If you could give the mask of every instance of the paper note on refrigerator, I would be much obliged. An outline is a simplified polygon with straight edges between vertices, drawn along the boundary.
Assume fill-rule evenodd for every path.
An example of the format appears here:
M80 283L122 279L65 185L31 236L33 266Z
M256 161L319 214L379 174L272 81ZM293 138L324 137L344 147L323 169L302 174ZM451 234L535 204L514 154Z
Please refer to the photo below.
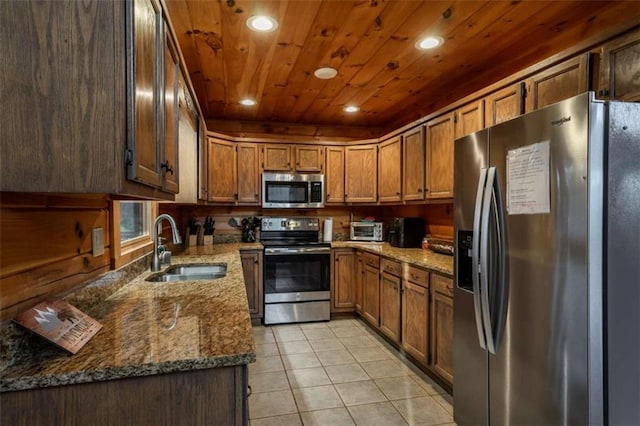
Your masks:
M521 147L513 150L509 150L507 154L507 170L506 187L507 211L509 215L532 214L550 213L549 152L549 141L543 141L535 144Z

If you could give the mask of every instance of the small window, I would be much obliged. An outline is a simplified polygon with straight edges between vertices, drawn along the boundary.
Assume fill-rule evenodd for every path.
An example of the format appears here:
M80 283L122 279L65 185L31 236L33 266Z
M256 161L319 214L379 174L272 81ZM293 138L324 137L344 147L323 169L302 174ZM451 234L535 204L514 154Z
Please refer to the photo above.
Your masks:
M118 201L114 200L112 203L112 231L112 267L117 268L136 259L149 253L153 250L153 243L151 240L151 227L153 219L157 213L157 203L149 201Z
M129 241L135 240L141 237L148 236L150 232L150 202L138 201L120 201L120 242L125 243Z

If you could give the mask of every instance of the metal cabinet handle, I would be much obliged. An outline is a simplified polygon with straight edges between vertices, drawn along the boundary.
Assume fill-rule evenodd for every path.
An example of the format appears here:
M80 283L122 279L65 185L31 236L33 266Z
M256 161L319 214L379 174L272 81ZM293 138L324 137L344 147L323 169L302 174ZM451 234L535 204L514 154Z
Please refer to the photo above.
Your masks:
M170 164L168 160L166 160L165 163L161 163L160 167L165 170L166 173L170 173L172 176L174 173L174 169Z

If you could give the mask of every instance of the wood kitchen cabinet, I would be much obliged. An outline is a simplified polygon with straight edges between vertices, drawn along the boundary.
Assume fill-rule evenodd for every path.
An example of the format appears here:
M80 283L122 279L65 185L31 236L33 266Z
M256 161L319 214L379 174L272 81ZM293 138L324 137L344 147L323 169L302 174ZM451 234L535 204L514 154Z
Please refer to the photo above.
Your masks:
M265 171L282 171L289 172L293 170L292 155L292 146L284 144L278 145L267 144L262 146L261 150L262 156L262 169Z
M313 172L320 173L323 171L324 163L324 146L318 146L304 145L295 147L295 170L298 172Z
M477 100L457 109L454 113L454 120L455 124L454 133L454 139L457 139L475 132L484 128L484 100Z
M235 143L215 138L210 137L208 147L208 201L231 203L236 201L237 194L236 149Z
M237 203L244 205L259 205L261 202L260 197L261 191L260 168L260 162L259 158L260 152L259 145L255 143L237 143L236 147L237 165Z
M368 144L370 145L352 146L345 147L345 201L348 203L375 203L377 200L377 144Z
M599 80L597 93L599 98L626 101L640 101L640 50L640 33L636 30L615 39L608 43L602 48Z
M362 315L363 295L363 278L364 270L363 257L362 253L358 250L355 254L355 309L356 313Z
M355 264L355 254L353 249L334 249L332 252L332 265L331 312L354 312L355 308Z
M165 78L165 36L170 36L165 28L160 1L138 0L127 2L91 2L80 7L75 0L48 2L43 13L35 13L33 2L5 2L0 11L5 32L14 36L2 41L5 60L2 79L12 83L3 85L3 95L8 99L20 99L18 108L15 102L4 102L0 107L0 115L5 125L0 126L2 169L0 191L23 192L91 193L109 193L146 198L174 200L177 166L173 159L177 147L164 147L175 128L165 129L165 115L164 88L166 81L173 81L172 68L168 70ZM168 159L174 173L165 180L167 169L160 166Z
M402 143L400 135L379 144L378 179L378 201L383 202L399 202L402 198L402 176L401 172L402 162Z
M453 198L453 170L454 126L454 113L450 112L431 120L426 123L426 183L426 197L430 199L449 198Z
M572 58L562 63L544 70L527 79L526 82L526 99L525 112L530 112L571 97L575 96L588 90L589 87L588 80L590 54L584 54L579 56Z
M402 169L403 180L402 197L404 201L419 201L424 200L425 196L424 188L425 184L425 137L424 126L420 126L405 132L402 136L403 140Z
M453 279L436 274L431 274L431 340L430 344L431 362L430 366L433 371L451 385L453 382Z
M405 276L402 283L403 288L402 295L402 340L401 345L404 350L424 366L428 366L429 344L429 273L425 270L413 266L407 265Z
M363 318L377 329L379 325L379 300L380 274L379 267L380 261L379 256L369 253L363 253L363 272L363 278L362 314Z
M485 108L485 117L486 127L490 127L519 116L524 113L524 88L525 84L522 81L492 93L484 98Z
M164 161L161 165L164 179L163 186L164 190L175 194L179 192L179 163L178 148L179 144L178 133L179 105L178 107L179 95L179 84L178 84L180 73L178 53L175 43L171 36L167 25L165 23L164 40L164 154Z
M254 322L259 322L263 316L263 283L262 279L263 275L263 254L261 250L241 250L240 255L242 264L244 280L246 288L249 310L251 317Z
M326 160L325 177L325 190L326 198L325 202L329 204L336 203L344 203L345 199L345 148L338 146L327 146L325 156Z
M401 316L400 310L401 306L401 282L402 268L401 263L387 259L381 259L380 266L381 275L380 279L379 312L379 329L395 343L399 343L401 338L400 318Z

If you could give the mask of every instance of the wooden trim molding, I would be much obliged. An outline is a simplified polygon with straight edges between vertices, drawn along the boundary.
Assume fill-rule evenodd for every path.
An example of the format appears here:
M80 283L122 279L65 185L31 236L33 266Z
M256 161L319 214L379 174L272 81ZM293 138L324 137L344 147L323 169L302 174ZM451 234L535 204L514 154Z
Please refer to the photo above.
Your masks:
M120 218L120 201L114 200L111 203L111 224L112 234L111 238L113 250L113 254L111 260L111 267L115 269L131 262L153 251L153 242L150 234L127 242L124 244L120 244L120 228L119 224ZM158 203L151 202L150 211L151 222L158 215Z

